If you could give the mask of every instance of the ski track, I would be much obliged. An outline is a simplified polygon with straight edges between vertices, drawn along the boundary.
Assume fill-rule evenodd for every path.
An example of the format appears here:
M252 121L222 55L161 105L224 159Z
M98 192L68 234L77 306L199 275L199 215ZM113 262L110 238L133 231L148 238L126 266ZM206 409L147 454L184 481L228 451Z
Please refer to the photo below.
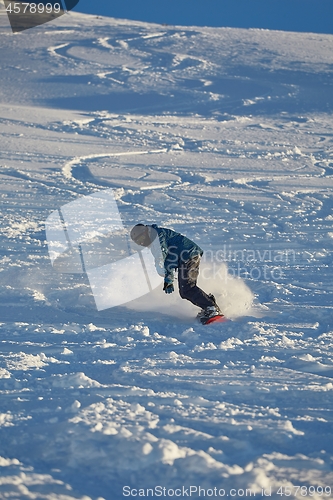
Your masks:
M151 488L160 485L170 489L195 486L238 490L238 499L247 488L260 499L263 487L276 500L279 488L316 487L313 499L332 498L333 494L321 494L320 487L333 487L332 422L333 401L332 252L333 233L332 192L332 36L248 30L168 27L85 16L71 12L38 31L2 38L4 71L0 74L0 167L2 203L0 269L1 284L0 419L0 498L35 499L122 499L122 487ZM49 262L44 226L49 213L78 198L112 186L125 228L141 220L172 227L196 240L207 252L213 252L222 276L205 282L234 321L205 328L194 321L196 310L175 295L167 298L160 289L127 306L97 312L86 276L56 273ZM1 34L8 34L1 15ZM305 498L301 490L291 498Z

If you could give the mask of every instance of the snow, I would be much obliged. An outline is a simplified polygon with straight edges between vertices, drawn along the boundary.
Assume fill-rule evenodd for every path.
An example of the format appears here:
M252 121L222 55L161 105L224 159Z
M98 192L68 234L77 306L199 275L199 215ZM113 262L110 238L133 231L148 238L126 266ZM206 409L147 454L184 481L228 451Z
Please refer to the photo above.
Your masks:
M205 496L249 497L333 498L332 394L333 386L332 260L333 208L332 83L332 35L217 28L163 26L70 13L46 25L13 36L0 3L1 57L0 89L1 177L0 329L1 333L0 372L0 499L119 499L127 497L177 496L199 498ZM175 293L167 297L160 287L122 306L98 311L86 274L60 273L52 266L45 232L48 216L74 201L90 196L101 197L111 188L125 230L142 221L172 228L189 236L205 249L199 284L214 295L230 321L205 327L195 322L196 308ZM85 233L99 216L93 214L74 231Z

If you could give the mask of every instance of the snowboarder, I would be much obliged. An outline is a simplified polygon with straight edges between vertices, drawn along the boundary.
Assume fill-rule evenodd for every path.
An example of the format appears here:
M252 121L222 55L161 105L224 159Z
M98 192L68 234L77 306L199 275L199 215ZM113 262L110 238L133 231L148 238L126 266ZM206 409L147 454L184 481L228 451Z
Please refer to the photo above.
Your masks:
M182 299L186 299L202 309L198 316L200 320L204 323L211 318L222 315L213 295L207 295L202 289L197 286L197 280L199 272L200 261L203 251L197 244L185 236L170 229L159 227L155 224L150 225L138 224L132 228L130 233L131 239L140 246L150 247L155 259L155 263L158 273L164 275L164 285L163 289L167 295L174 292L174 271L178 268L178 279L179 293ZM154 245L156 249L156 242L160 243L159 244L163 262L163 268L156 260L156 252L154 252Z

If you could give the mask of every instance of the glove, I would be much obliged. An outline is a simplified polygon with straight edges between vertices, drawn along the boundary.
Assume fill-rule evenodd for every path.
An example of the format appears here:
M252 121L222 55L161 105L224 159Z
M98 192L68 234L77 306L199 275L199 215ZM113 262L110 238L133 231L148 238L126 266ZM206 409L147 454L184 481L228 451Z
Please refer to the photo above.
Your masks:
M166 294L169 294L174 292L174 288L173 283L169 283L165 281L164 284L163 290L164 290Z

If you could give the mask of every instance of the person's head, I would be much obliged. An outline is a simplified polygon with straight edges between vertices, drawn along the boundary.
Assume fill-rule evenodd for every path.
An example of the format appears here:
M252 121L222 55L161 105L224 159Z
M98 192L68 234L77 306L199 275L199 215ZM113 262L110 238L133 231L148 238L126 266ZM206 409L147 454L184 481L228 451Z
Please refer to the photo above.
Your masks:
M137 244L141 246L145 246L145 247L149 246L152 242L151 235L150 237L149 227L143 224L136 224L132 229L130 233L130 236L133 241Z

